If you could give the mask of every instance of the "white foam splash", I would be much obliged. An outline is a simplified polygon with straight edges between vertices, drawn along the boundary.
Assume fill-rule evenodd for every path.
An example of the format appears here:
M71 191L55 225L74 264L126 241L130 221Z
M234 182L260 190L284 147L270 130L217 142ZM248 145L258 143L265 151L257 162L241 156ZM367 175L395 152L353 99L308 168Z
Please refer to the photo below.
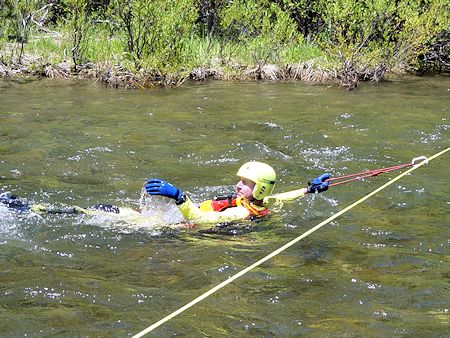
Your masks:
M0 204L0 235L14 236L18 232L18 228L16 223L17 217L15 217L15 213L10 210L5 206Z
M140 205L140 212L143 216L156 221L160 224L165 225L169 225L179 223L183 221L184 219L174 201L164 197L156 196L152 196L147 193L143 188L141 192Z

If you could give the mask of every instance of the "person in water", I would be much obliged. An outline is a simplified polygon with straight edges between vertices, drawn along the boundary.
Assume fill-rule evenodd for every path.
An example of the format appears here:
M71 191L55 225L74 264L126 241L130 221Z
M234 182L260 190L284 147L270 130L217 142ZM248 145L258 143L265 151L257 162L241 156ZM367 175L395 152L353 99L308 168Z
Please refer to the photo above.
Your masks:
M313 180L307 188L271 195L275 186L276 174L272 166L261 162L254 161L243 164L237 173L239 180L235 187L235 195L221 196L202 202L199 206L195 205L183 191L167 181L157 178L147 180L144 187L148 194L164 196L174 200L186 221L206 224L238 221L263 217L270 213L268 204L293 200L309 193L319 193L327 190L329 174L323 174ZM75 206L56 207L50 207L39 205L31 206L25 201L9 193L10 192L0 193L0 203L8 207L21 211L31 210L36 212L45 213L72 214L78 213L93 214L104 212L121 216L135 218L146 218L137 211L127 208L121 208L107 204L99 204L87 209Z
M197 206L190 199L183 191L167 181L158 178L154 178L147 180L144 186L149 195L158 195L167 197L174 200L184 218L188 221L194 221L202 223L212 223L229 222L262 217L270 213L268 206L272 200L277 201L293 200L309 193L319 193L327 190L329 182L329 174L325 173L314 179L307 188L303 188L285 193L271 195L274 189L276 178L276 174L273 168L269 164L253 161L242 165L237 172L239 180L235 187L235 195L217 197L211 200L206 201Z

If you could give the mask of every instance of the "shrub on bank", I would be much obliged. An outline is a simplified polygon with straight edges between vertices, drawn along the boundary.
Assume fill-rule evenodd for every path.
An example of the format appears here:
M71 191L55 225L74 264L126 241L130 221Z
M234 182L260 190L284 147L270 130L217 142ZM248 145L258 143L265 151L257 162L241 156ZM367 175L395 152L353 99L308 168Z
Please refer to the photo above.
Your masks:
M22 71L34 59L34 69L42 68L37 73L51 75L72 73L112 80L116 71L118 77L110 83L121 85L121 75L131 85L145 86L152 83L177 84L190 77L197 79L215 78L298 79L317 81L337 81L351 89L360 81L379 81L388 72L403 72L418 69L448 69L448 36L450 7L446 0L401 0L393 2L388 0L330 0L233 0L99 0L95 1L75 0L5 0L0 3L0 68L6 69ZM439 58L426 56L434 50L437 43L446 47L439 50ZM440 66L436 67L432 60L439 60Z

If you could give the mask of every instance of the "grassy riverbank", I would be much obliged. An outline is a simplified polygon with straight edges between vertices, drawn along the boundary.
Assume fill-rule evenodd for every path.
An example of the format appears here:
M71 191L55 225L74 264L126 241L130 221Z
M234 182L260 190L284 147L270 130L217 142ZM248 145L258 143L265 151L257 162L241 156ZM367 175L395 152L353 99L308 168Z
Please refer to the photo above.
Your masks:
M15 76L32 75L48 77L76 77L97 79L113 86L122 86L143 87L155 85L177 85L188 79L203 81L209 79L229 80L260 79L276 80L291 79L315 82L330 82L334 76L327 68L331 63L324 52L315 46L307 44L297 44L290 46L285 46L263 62L256 59L253 51L249 50L247 46L231 43L223 44L219 41L213 39L193 37L183 48L186 56L182 62L175 64L161 64L156 60L147 60L137 67L133 61L128 58L121 48L120 41L116 36L105 39L98 38L91 42L85 50L87 62L76 63L66 54L70 47L70 43L67 32L56 37L49 35L41 35L30 40L26 45L20 62L9 62L7 66L0 66L0 73L4 76ZM10 51L18 46L9 45Z
M225 80L238 79L298 80L312 82L335 83L352 89L361 81L380 81L388 75L416 71L433 71L448 70L449 52L449 4L443 0L421 1L397 1L395 5L389 0L367 1L334 0L298 1L264 1L152 0L135 0L131 1L111 0L93 1L71 0L52 1L8 0L0 3L2 26L0 30L0 77L23 76L68 77L92 78L113 86L147 87L158 85L178 85L187 79L204 80L211 78Z

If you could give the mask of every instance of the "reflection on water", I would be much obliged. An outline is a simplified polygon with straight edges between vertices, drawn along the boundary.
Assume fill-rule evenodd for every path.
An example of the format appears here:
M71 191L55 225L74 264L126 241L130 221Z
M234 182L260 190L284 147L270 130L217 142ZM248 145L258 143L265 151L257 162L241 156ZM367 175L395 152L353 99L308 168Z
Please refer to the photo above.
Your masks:
M180 88L145 91L108 89L83 82L46 81L21 84L0 81L0 191L12 191L34 204L91 206L101 202L141 211L141 217L135 222L106 215L16 213L0 205L0 251L2 320L0 324L1 336L127 336L141 330L383 184L396 173L332 188L328 192L285 204L280 212L263 221L217 226L205 231L173 228L167 225L182 221L175 206L161 198L140 195L144 181L151 177L163 177L186 191L196 202L231 191L236 180L235 172L243 162L254 159L271 163L279 176L276 193L305 186L310 179L325 171L335 176L408 162L414 157L433 154L448 146L449 109L448 98L450 83L447 77L434 77L363 87L353 93L334 88L287 83L188 84ZM449 196L447 190L448 155L431 162L307 238L300 243L158 329L155 335L166 336L200 332L210 336L414 336L446 336L448 323L447 278Z

